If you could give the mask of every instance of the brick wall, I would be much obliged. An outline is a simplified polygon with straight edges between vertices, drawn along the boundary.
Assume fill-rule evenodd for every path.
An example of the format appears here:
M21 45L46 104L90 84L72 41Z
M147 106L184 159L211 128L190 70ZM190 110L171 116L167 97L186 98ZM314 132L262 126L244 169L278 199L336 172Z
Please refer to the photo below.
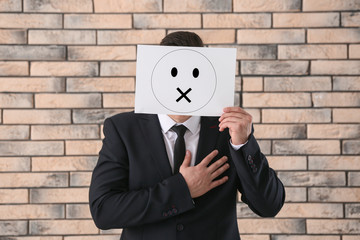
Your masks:
M108 116L133 109L137 44L157 44L167 33L180 29L196 31L210 47L234 47L238 49L237 60L236 104L248 110L254 117L255 133L264 152L286 187L287 194L286 203L277 217L272 219L257 218L243 203L238 203L238 224L243 240L359 240L360 229L360 0L354 0L83 0L0 0L0 235L0 239L25 240L42 240L117 239L122 230L101 231L96 228L91 219L87 203L90 178L101 144L103 119Z

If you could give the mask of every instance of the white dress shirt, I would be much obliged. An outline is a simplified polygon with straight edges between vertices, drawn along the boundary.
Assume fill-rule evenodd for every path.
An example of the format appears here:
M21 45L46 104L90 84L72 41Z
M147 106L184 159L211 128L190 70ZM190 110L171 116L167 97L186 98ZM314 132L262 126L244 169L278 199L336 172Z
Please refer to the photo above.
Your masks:
M175 142L177 138L177 134L171 128L172 126L177 125L184 125L187 129L184 135L185 144L186 146L186 150L189 150L191 153L191 166L195 166L195 161L198 145L200 129L201 125L200 120L200 116L191 116L189 119L182 123L178 123L165 114L158 114L158 117L160 124L165 145L168 157L172 170L174 169L174 158L173 160ZM243 145L247 144L233 145L230 140L230 143L234 150L239 150Z

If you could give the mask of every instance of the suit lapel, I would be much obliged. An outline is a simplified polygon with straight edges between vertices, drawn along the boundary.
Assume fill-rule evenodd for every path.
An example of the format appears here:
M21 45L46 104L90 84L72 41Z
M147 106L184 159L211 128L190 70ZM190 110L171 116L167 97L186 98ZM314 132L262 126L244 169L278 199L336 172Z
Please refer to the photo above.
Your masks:
M201 120L201 126L199 140L197 153L195 163L196 164L200 163L202 159L208 155L211 151L213 151L216 145L217 139L219 135L219 129L218 125L219 123L217 119L217 118L202 117Z
M139 120L141 131L145 140L148 149L151 154L152 161L154 162L154 166L158 168L159 173L163 179L170 177L172 175L172 171L167 154L163 138L159 121L157 115L153 114L139 114Z

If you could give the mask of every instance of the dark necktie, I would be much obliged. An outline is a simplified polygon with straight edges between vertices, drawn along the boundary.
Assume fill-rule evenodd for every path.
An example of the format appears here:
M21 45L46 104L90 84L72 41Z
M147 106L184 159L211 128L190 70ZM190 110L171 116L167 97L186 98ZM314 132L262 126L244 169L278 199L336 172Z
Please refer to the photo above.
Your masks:
M177 138L175 142L174 151L174 174L177 174L179 171L179 169L184 159L186 150L185 144L184 135L187 129L184 125L180 125L176 126L173 126L171 129L176 132L177 136Z

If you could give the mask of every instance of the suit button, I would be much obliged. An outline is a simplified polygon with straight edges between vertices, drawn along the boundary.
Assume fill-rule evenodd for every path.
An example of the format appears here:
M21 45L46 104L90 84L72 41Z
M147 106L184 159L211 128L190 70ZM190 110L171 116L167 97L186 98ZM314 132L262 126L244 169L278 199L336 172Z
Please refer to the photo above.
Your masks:
M250 154L248 157L248 161L252 161L252 156Z
M177 213L177 209L175 207L173 210L172 208L172 213L175 214Z
M253 173L257 172L258 169L255 167L252 169Z
M184 226L182 224L178 224L176 228L177 228L177 231L183 231L184 230Z
M163 212L163 217L167 217L169 215L165 212Z

